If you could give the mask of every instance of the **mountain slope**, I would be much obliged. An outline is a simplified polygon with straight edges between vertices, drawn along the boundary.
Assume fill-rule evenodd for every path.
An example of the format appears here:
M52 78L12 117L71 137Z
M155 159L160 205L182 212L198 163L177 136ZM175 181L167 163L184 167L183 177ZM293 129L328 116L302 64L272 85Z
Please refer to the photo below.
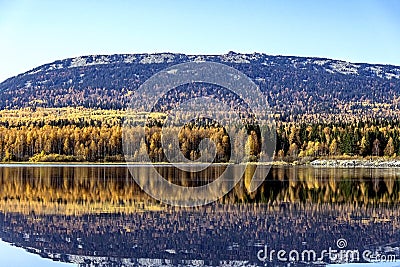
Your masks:
M190 55L166 53L154 54L92 55L55 61L9 79L0 84L0 108L4 109L41 106L48 107L81 106L93 108L114 109L123 109L129 102L131 93L153 74L171 65L191 61L209 61L223 63L238 69L250 77L268 97L269 103L282 120L293 120L297 117L321 117L342 114L360 117L372 116L385 117L396 117L400 96L400 67L396 66L346 62L333 59L277 56L256 53L252 54L241 54L230 52L224 55Z

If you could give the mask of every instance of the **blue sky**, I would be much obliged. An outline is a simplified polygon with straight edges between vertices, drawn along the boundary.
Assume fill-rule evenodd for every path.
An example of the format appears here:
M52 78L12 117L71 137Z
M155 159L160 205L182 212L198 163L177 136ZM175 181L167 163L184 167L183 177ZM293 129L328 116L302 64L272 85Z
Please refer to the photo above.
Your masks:
M172 1L153 0L141 1L96 1L92 0L80 1L71 0L59 1L26 0L22 1L0 0L0 81L43 64L69 57L92 54L179 52L190 54L223 54L231 50L246 53L259 52L275 55L292 55L325 57L357 62L379 63L400 65L400 0L350 0L320 1L316 0L268 1L209 0L189 1L180 0Z

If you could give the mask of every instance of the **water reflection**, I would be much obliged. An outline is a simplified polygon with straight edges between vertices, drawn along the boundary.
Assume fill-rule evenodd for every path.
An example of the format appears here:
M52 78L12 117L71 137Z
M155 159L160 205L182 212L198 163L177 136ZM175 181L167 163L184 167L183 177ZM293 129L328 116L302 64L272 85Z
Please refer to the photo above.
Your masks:
M0 210L9 211L44 213L51 213L74 214L92 212L122 212L129 213L147 209L161 209L164 207L153 200L136 185L127 168L123 166L106 167L102 166L91 167L87 166L61 166L55 167L51 166L41 167L0 167ZM328 169L297 167L288 167L274 168L267 174L267 167L265 171L266 180L256 192L250 193L248 189L255 166L250 165L246 170L243 178L229 194L219 200L219 203L264 203L276 205L282 203L355 203L359 205L378 203L398 204L400 197L400 170L390 169ZM156 170L170 181L179 184L187 186L199 186L210 182L225 170L225 166L215 166L198 173L189 173L175 169L170 166L159 166ZM149 185L153 182L152 178L145 176L150 166L138 166L136 171L143 179L147 178Z
M251 194L247 191L249 180L254 168L247 169L242 180L230 193L215 204L197 208L173 208L157 203L140 190L134 182L126 168L121 166L113 167L30 167L0 167L0 238L23 248L42 257L64 262L78 263L84 266L100 264L120 266L177 265L237 265L241 266L247 264L277 266L287 266L287 263L279 261L275 258L271 261L261 262L256 254L267 245L271 250L314 250L318 253L330 247L337 249L336 240L344 237L347 241L347 249L370 250L398 256L400 244L400 212L398 208L399 192L399 172L394 170L341 169L287 168L273 168L258 191ZM185 185L196 186L222 170L223 166L213 166L209 173L203 172L196 176L187 176L165 166L160 166L159 172L172 175L168 179L186 179ZM336 262L325 258L324 263ZM295 266L302 266L306 263L297 262Z

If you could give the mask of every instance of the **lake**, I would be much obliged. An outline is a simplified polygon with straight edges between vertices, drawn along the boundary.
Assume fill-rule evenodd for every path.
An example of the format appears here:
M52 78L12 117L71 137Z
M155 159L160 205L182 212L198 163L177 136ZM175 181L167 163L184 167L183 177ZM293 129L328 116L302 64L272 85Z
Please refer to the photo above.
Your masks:
M160 203L141 190L125 165L0 165L0 265L15 266L189 266L286 266L291 261L293 266L321 266L349 261L365 264L366 259L388 263L399 257L400 237L399 224L400 170L355 168L351 169L300 167L289 166L283 167L261 167L266 179L255 192L248 192L248 181L254 171L255 165L249 165L242 178L228 194L209 205L189 208L175 207ZM167 165L155 166L158 173L172 183L189 187L199 187L214 181L228 166L213 165L199 172L183 171ZM134 172L145 176L152 166L146 165L132 166ZM153 177L147 177L150 184Z

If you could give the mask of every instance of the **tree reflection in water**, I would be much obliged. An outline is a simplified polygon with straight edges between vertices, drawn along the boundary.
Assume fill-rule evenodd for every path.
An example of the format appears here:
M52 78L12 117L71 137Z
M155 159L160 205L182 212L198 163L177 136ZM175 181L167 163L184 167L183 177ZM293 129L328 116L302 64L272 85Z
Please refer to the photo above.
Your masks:
M398 251L400 237L399 226L399 186L398 171L391 169L319 169L300 167L273 168L260 188L250 195L247 189L254 166L247 169L241 182L227 195L214 204L196 208L174 208L158 203L141 191L130 176L125 167L6 167L0 168L0 204L1 238L42 256L67 261L92 263L96 261L121 263L124 259L137 266L141 259L168 259L177 264L190 260L203 260L210 265L217 265L223 260L247 261L262 265L257 258L257 251L266 244L274 249L313 249L318 251L334 247L337 239L345 237L350 249L378 248L388 244L387 251ZM215 175L223 170L224 166L216 166L198 175L179 172L171 167L159 166L159 171L173 182L193 186L199 186L212 180Z

